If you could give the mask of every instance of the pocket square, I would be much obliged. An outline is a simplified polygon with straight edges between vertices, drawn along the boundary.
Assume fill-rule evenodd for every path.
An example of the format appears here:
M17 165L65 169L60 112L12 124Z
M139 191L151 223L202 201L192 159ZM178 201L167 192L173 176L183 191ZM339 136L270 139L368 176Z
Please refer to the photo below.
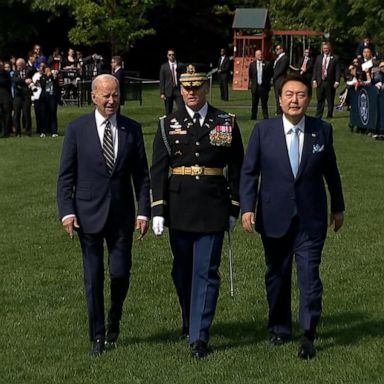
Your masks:
M315 144L314 146L313 144L313 153L319 153L323 151L324 149L324 145Z

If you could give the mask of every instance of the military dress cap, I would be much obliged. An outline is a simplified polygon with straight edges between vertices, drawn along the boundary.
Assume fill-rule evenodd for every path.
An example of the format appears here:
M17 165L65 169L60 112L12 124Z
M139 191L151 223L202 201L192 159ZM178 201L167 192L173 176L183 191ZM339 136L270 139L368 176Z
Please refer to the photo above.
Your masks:
M185 72L180 75L180 79L179 80L182 86L187 87L200 87L204 82L208 80L207 74L206 73L201 66L196 65L192 64L188 64L185 68Z

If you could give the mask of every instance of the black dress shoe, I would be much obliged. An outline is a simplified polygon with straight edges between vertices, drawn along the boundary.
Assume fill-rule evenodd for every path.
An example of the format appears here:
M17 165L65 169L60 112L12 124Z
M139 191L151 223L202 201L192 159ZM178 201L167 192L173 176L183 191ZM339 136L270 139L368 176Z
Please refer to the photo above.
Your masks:
M298 357L302 359L307 360L314 358L316 354L316 350L313 343L313 340L312 340L306 336L303 336L300 342L298 352Z
M113 324L109 324L107 328L105 344L108 346L111 346L116 347L116 342L118 338L120 330L120 324L118 323L111 323Z
M92 344L91 350L89 353L90 357L97 357L103 354L104 352L104 339L102 338L97 338Z
M201 340L198 340L190 345L191 352L192 356L198 359L200 359L206 357L208 353L208 350L207 343Z
M290 336L289 335L281 334L277 334L273 333L270 340L270 343L275 346L280 346L284 344L290 340Z

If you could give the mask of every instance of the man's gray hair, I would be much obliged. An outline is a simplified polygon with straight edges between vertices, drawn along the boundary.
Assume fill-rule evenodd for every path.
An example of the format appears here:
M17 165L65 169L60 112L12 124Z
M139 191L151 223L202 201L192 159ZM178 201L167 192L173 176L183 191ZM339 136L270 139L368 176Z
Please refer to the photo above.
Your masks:
M93 79L91 87L92 87L92 92L94 92L97 87L97 83L104 80L108 80L115 81L118 87L119 87L119 83L116 77L110 74L102 74L100 75L99 75Z

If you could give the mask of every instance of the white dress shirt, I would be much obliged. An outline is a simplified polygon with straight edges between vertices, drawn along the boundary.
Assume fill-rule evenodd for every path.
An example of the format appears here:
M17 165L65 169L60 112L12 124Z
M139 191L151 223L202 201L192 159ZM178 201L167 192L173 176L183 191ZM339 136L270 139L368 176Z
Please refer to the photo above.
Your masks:
M202 108L198 111L195 111L190 108L186 105L185 106L185 107L187 111L192 120L193 118L195 113L199 113L200 114L200 118L199 120L200 126L202 126L206 117L208 109L208 106L207 101Z

